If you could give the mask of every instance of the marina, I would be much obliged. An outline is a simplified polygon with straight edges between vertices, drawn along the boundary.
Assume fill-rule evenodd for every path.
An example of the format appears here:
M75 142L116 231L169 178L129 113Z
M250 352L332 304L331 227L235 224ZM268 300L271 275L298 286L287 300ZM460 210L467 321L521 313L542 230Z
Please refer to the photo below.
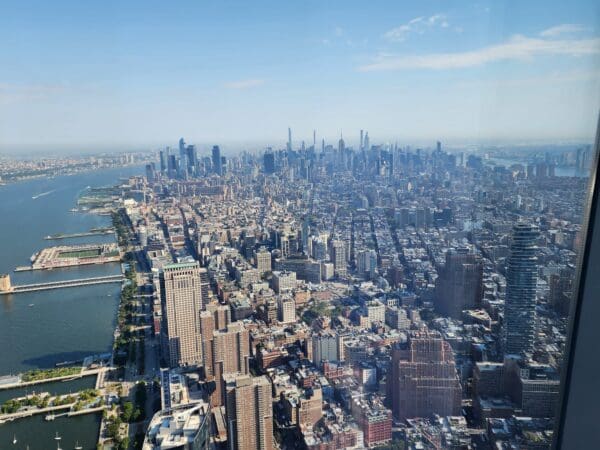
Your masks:
M0 375L29 371L33 369L54 367L64 361L80 361L90 355L106 353L111 349L121 281L104 284L87 284L70 288L23 292L18 295L0 295L0 339L11 351L4 354L0 366ZM0 243L3 249L0 256L0 274L14 271L15 261L30 262L28 257L49 243L43 237L61 234L70 235L84 231L111 227L110 217L93 214L74 214L69 211L87 186L106 186L116 184L119 179L140 172L139 168L119 168L50 179L42 178L3 186L0 190L0 214L4 219L1 226ZM59 446L65 449L81 448L87 450L95 450L102 414L89 410L87 414L62 416L53 421L45 421L45 414L38 414L0 424L0 448L13 448L39 450L56 448L55 435L57 431L62 438ZM11 273L12 283L16 285L31 285L72 279L79 280L121 274L117 263L104 264L89 264L51 270L30 270ZM1 403L9 399L30 394L34 391L67 394L94 387L97 377L93 375L75 379L71 376L58 381L47 380L34 385L14 387L0 391ZM73 237L69 243L76 245L93 245L116 242L114 237L112 233ZM34 200L32 196L53 190L53 194ZM19 444L11 445L15 435Z
M0 425L0 435L3 429L9 429L14 430L0 439L0 448L7 448L38 450L56 449L57 445L64 450L76 449L77 450L96 450L96 432L90 433L90 430L98 429L102 413L90 410L88 414L67 416L58 420L46 421L44 415L35 415ZM17 439L17 444L12 443Z

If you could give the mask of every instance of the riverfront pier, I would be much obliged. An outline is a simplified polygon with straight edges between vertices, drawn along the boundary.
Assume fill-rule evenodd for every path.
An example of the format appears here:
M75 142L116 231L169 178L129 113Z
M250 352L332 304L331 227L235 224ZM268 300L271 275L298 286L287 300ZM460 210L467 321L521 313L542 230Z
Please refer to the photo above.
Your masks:
M111 263L120 261L121 257L117 243L105 243L103 244L91 244L75 245L69 246L65 245L45 248L31 256L31 266L19 267L14 271L35 270L45 270L86 265Z
M107 229L102 229L85 232L74 233L68 234L61 234L49 235L44 237L45 240L59 240L90 236L101 235L107 235L115 233L113 228L109 228Z
M8 274L0 275L0 295L5 294L15 294L27 292L40 291L91 285L122 282L125 277L121 274L97 277L78 279L57 281L44 283L40 283L21 285L12 285Z

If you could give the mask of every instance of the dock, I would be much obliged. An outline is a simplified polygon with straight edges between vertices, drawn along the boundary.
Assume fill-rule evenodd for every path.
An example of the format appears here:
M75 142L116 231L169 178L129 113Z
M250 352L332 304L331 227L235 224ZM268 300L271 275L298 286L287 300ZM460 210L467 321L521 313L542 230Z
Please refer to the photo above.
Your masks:
M106 367L101 367L101 368L82 370L79 374L62 376L44 379L42 379L24 382L20 380L12 383L7 383L0 386L0 390L9 390L11 389L28 387L40 384L61 381L68 381L85 377L103 374L102 380L100 382L96 378L96 387L103 383L105 372L111 369Z
M21 266L16 268L15 271L35 270L48 270L86 265L102 264L115 262L119 262L121 258L120 250L116 243L100 243L98 244L66 245L47 247L36 253L30 258L31 262L31 266Z
M59 234L49 235L43 238L46 240L58 240L74 238L90 236L99 235L106 235L115 233L113 228L107 228L103 229L91 230L87 232L83 232L66 234Z
M75 287L100 284L119 283L125 279L121 273L117 275L112 275L97 277L57 281L44 283L40 283L21 285L9 285L3 289L0 289L0 295L15 294L29 292Z
M63 405L47 407L45 408L32 408L9 414L0 414L0 424L36 415L48 413L45 417L45 421L51 421L59 417L70 417L93 413L97 413L102 411L107 408L105 405L96 407L86 408L76 411L72 410L76 403L71 403ZM60 411L69 410L61 414ZM59 412L58 415L54 412Z

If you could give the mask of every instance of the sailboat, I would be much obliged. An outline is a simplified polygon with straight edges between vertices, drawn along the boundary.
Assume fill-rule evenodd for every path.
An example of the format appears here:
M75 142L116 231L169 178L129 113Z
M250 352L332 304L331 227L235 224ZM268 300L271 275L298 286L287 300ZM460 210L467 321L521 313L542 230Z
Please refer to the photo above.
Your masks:
M12 440L13 445L17 444L18 441L17 440L16 435L13 435L13 442Z
M57 441L60 441L62 439L59 435L57 431L54 439Z

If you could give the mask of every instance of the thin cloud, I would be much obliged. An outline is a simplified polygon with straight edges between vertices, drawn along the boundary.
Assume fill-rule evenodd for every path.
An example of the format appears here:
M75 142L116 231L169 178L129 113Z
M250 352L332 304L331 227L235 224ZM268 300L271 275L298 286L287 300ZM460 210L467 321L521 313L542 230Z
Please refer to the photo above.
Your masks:
M341 27L337 26L334 30L334 34L336 37L340 37L344 34L344 30Z
M500 87L509 87L522 88L526 86L539 86L543 84L556 84L569 83L592 82L598 81L600 76L600 71L596 70L578 69L579 70L561 71L556 71L545 74L542 76L536 76L524 78L514 78L510 79L504 78L498 78L483 80L459 81L455 86L462 89L488 89Z
M224 83L224 87L230 89L247 89L256 87L260 86L264 84L265 80L261 79L250 79L246 80L241 80Z
M545 37L555 37L564 34L569 34L582 32L588 30L584 26L577 24L562 24L557 26L552 27L545 30L540 33L540 36Z
M402 42L406 40L410 34L424 34L429 29L437 27L448 28L449 24L444 14L435 14L428 17L421 16L414 18L405 24L403 24L384 33L383 37L388 40L394 42Z
M372 63L361 66L357 69L363 72L420 69L441 70L474 67L500 61L518 60L522 61L529 60L539 56L559 55L574 56L580 56L596 54L600 53L600 38L586 39L567 39L560 40L536 38L531 38L516 34L504 43L470 51L449 53L440 53L424 55L411 55L407 56L397 55L379 55Z

